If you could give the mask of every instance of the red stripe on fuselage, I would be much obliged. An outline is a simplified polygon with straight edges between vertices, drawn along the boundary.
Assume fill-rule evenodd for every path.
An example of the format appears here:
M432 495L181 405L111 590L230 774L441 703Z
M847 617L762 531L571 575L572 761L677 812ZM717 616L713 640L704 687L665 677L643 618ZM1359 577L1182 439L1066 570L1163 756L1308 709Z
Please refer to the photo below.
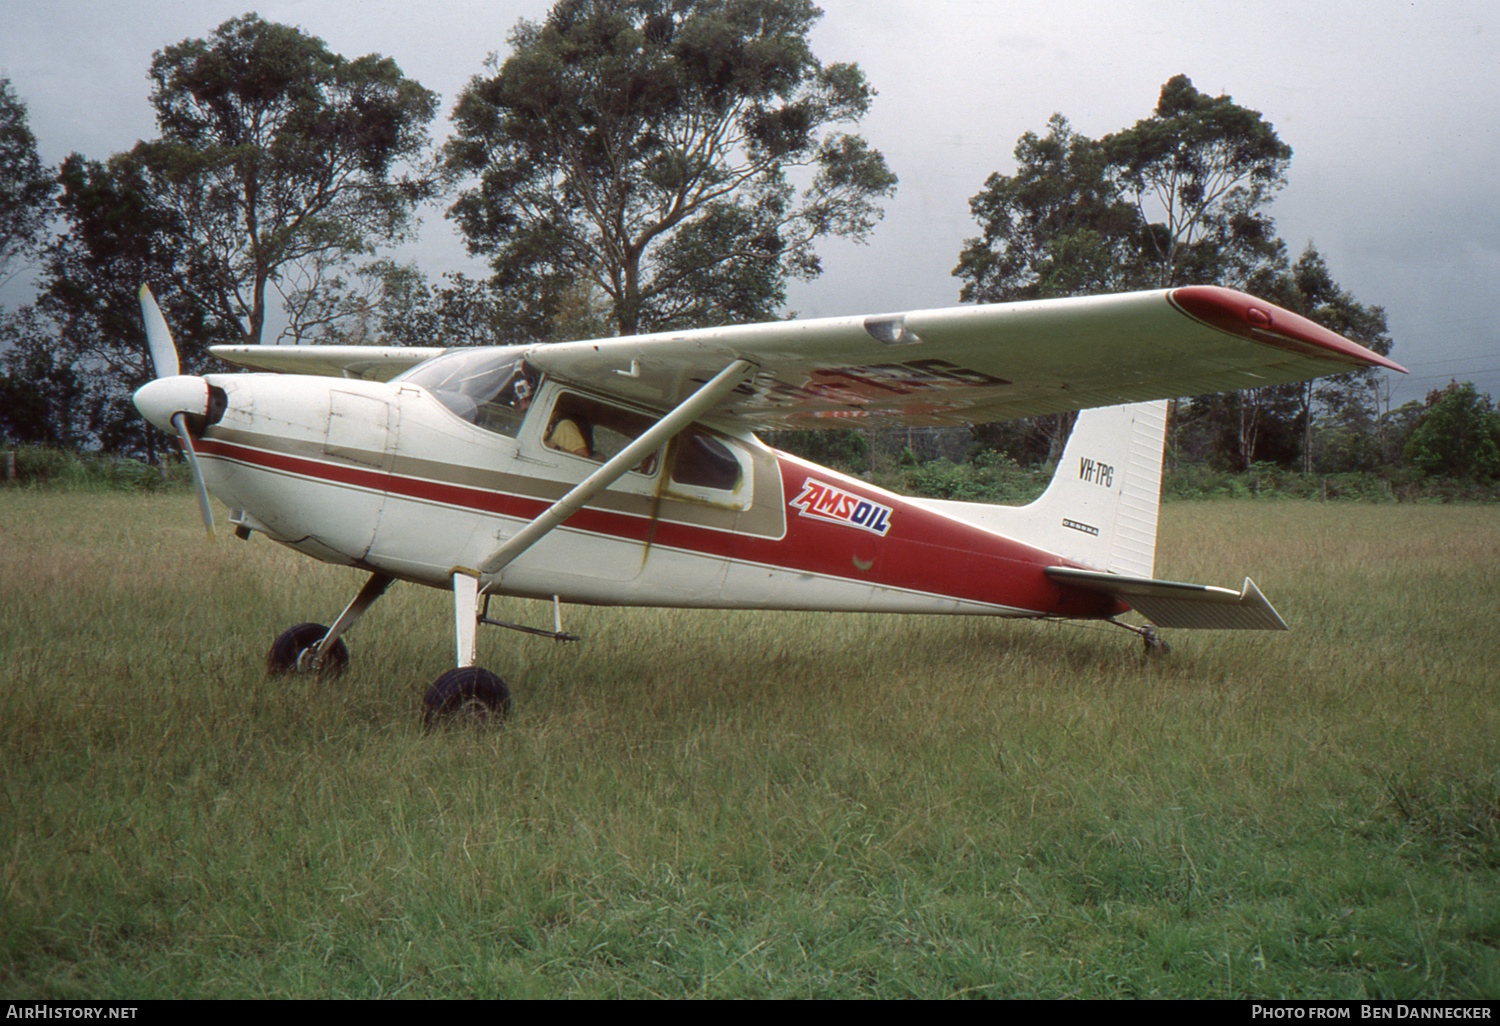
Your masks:
M1063 616L1105 615L1118 609L1108 600L1056 587L1041 571L1046 566L1075 565L1054 555L983 530L825 469L778 453L785 494L797 497L809 475L833 482L842 490L891 508L889 530L882 538L851 525L809 516L790 515L786 539L764 544L751 539L739 548L739 558L870 583Z
M1076 564L937 513L818 466L777 453L783 487L779 496L755 498L758 503L798 495L808 475L835 482L840 489L892 508L889 531L882 537L847 524L799 515L789 507L785 537L777 539L586 507L564 522L568 529L770 567L1059 616L1101 616L1123 608L1099 594L1058 587L1041 573L1045 566ZM197 453L305 478L521 520L532 520L550 505L549 500L326 462L204 437Z

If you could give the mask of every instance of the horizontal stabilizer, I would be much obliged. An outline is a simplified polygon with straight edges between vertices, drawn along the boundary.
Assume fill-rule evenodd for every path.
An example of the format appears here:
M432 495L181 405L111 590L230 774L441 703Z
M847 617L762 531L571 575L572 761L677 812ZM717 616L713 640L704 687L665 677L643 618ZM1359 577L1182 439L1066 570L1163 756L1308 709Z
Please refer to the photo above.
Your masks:
M1134 577L1109 573L1049 566L1043 572L1058 583L1106 594L1124 601L1159 627L1210 629L1287 630L1287 625L1248 576L1240 592L1225 588Z

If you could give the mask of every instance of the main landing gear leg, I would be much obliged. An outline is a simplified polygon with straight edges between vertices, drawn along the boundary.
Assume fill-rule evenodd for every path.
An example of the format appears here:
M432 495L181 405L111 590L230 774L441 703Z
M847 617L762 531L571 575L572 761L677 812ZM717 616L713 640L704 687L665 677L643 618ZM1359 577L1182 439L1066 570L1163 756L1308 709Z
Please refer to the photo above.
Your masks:
M439 725L467 722L482 725L502 722L508 714L510 706L509 690L498 676L475 665L477 628L479 623L478 594L479 580L473 575L460 572L453 574L456 650L456 667L442 674L429 688L425 697L424 725L429 729Z
M385 592L393 581L391 577L377 573L372 575L330 629L315 623L300 624L285 631L276 638L267 656L267 673L281 675L297 672L313 672L322 677L337 677L348 667L349 655L341 637Z

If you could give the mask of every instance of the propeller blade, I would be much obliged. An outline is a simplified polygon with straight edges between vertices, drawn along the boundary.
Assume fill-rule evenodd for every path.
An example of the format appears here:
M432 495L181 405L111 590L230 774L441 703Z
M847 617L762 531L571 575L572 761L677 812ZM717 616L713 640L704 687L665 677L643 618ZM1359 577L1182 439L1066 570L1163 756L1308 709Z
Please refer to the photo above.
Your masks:
M169 328L148 286L143 284L140 289L139 295L149 348L156 378L164 378L179 374L179 360Z
M191 469L201 516L208 535L211 540L215 538L215 530L208 495L187 425L185 413L176 413L170 421L175 427Z

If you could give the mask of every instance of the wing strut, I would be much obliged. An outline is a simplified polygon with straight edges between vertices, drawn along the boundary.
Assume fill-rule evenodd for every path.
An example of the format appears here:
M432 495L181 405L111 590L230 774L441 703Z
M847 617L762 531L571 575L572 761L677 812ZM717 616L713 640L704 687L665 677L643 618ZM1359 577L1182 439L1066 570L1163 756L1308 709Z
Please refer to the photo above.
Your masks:
M480 565L478 573L481 578L493 578L524 552L651 453L659 449L689 424L715 406L755 370L755 364L738 358L667 414L629 445L540 514L537 518L506 541Z

